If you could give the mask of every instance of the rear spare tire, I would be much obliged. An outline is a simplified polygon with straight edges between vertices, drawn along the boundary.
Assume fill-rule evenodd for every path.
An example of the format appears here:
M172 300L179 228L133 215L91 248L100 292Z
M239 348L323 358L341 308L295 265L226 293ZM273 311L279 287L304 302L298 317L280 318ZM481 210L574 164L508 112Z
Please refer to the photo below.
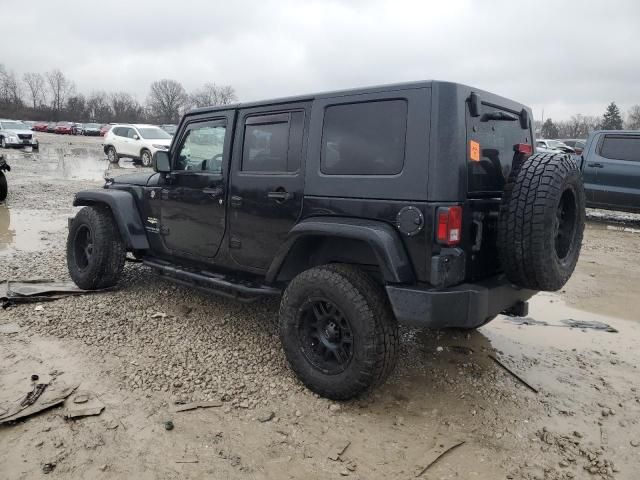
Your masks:
M501 264L509 280L517 286L533 290L552 291L558 290L568 281L577 263L581 247L585 220L585 195L580 171L575 162L569 155L559 154L537 153L525 159L520 166L514 166L504 190L498 224L498 245Z

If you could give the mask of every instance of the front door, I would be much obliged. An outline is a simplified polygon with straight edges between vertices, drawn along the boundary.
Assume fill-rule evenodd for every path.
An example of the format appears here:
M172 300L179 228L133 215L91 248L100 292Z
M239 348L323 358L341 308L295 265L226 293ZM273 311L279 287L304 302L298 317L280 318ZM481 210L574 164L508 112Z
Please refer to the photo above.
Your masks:
M302 206L304 153L306 145L304 132L308 123L310 103L295 103L276 107L264 107L244 110L240 112L237 126L229 197L230 229L229 249L234 261L250 270L259 272L267 270L277 251L298 219Z
M225 229L225 174L228 163L229 148L233 118L233 112L218 112L213 118L193 119L179 132L180 136L171 153L172 170L166 177L160 192L161 214L159 232L163 240L165 248L173 255L193 258L211 259L217 254Z

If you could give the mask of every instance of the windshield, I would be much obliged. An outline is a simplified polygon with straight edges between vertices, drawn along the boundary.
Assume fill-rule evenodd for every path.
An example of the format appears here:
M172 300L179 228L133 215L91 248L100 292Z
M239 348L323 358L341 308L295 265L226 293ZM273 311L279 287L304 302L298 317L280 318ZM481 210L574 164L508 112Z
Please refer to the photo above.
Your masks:
M88 128L96 129L100 128L100 125L96 123L90 123L85 125L85 128L90 129Z
M562 142L555 140L547 140L547 145L548 143L549 147L556 148L565 148L568 146Z
M155 127L147 127L145 128L137 128L139 132L141 137L145 139L171 139L171 135L159 128Z
M163 125L161 128L171 135L173 135L176 133L177 127L176 125Z
M3 129L14 130L29 130L28 126L20 122L3 122L5 121L1 122Z

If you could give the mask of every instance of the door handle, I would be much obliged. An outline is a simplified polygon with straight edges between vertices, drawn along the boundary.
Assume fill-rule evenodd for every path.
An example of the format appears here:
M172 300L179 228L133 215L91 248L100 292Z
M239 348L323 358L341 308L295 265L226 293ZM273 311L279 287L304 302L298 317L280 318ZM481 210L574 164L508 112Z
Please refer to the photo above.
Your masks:
M216 188L207 188L203 189L203 193L207 194L208 195L212 198L216 198L222 195L224 191L223 192L223 188L219 187L214 187Z
M596 162L590 162L592 163L588 163L589 168L590 167L599 168L604 168L604 165L602 163Z
M284 202L293 198L294 194L286 191L284 190L275 190L277 191L272 191L267 193L267 197L270 199L275 200L278 202Z

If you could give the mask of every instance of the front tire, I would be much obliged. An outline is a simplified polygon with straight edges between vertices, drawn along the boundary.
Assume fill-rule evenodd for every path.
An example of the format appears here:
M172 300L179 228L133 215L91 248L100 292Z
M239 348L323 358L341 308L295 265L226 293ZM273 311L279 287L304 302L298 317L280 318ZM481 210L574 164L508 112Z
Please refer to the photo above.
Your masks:
M81 209L71 222L67 242L67 263L70 276L76 285L82 289L93 290L111 287L117 284L124 267L126 250L110 210L104 206L89 206Z
M145 150L142 150L140 158L142 166L145 167L151 167L152 163L152 156L149 150L143 149Z
M399 340L397 323L383 289L366 273L354 267L336 264L317 267L303 272L293 279L285 291L280 305L280 337L285 354L291 367L300 380L311 390L324 397L336 400L345 400L356 396L385 381L394 368L397 361Z
M6 141L4 137L3 136L0 140L0 147L4 149L8 148L7 147Z
M114 147L110 146L107 150L107 157L110 163L115 164L113 163L118 163L119 159L118 155Z
M2 171L0 171L0 201L4 201L6 199L8 192L8 184L6 178L6 177Z

